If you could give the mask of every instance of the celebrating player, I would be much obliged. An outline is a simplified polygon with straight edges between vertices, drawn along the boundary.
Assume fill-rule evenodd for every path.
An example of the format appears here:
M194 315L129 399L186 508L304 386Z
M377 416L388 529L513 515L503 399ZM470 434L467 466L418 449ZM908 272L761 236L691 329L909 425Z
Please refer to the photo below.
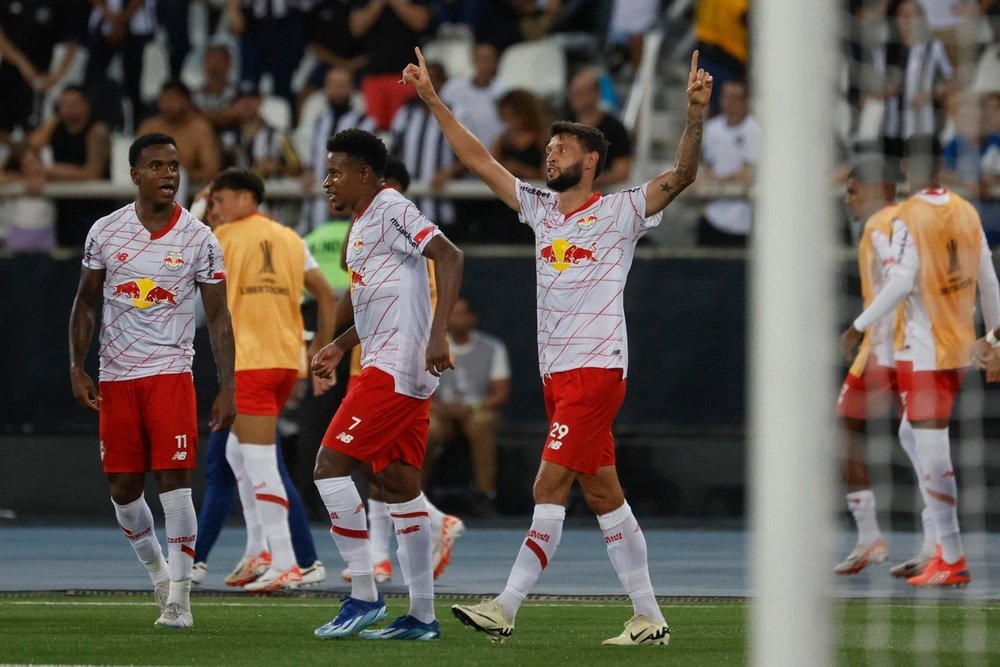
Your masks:
M316 460L315 480L332 522L331 534L350 570L352 591L335 619L314 631L320 639L357 635L371 639L432 640L441 637L434 611L430 524L420 484L429 418L430 398L441 372L452 367L447 339L447 321L455 303L461 280L462 254L405 196L381 184L388 151L378 136L354 128L339 132L328 141L328 173L324 186L332 201L358 213L349 236L347 261L351 274L354 326L320 351L313 361L313 372L321 377L332 377L342 356L358 344L362 344L362 372L354 378L325 435ZM399 559L410 597L410 611L380 630L364 630L387 615L385 602L376 590L365 508L350 474L363 462L369 462L383 490L397 535ZM434 261L438 298L432 315L426 258Z
M496 599L473 606L456 605L452 610L461 622L501 640L512 635L516 613L535 581L554 556L561 535L567 498L575 479L579 481L588 504L598 517L610 558L636 612L620 635L604 641L610 644L668 644L671 632L656 602L649 575L645 539L625 498L617 475L612 424L624 397L628 359L623 293L636 244L641 236L661 222L663 209L696 179L705 111L712 89L712 76L697 66L697 52L693 53L688 84L688 114L674 167L642 186L608 196L593 192L593 181L601 172L608 144L601 132L585 124L554 122L546 152L546 182L549 189L539 189L512 176L458 120L438 96L431 83L422 53L416 48L417 64L410 64L403 70L403 81L412 84L432 112L457 156L530 226L536 236L538 347L549 429L534 487L535 510L530 530L518 554L504 591Z

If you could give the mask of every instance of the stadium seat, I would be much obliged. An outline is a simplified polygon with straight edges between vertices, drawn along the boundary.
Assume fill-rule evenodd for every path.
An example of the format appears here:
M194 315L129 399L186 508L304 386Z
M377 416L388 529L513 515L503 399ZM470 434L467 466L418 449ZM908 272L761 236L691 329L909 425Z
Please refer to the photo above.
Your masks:
M131 184L130 168L128 156L129 149L135 138L133 135L122 135L117 133L112 135L111 142L110 168L111 174L111 182L118 184Z
M268 95L263 97L260 109L260 115L268 124L282 132L288 131L291 126L292 114L292 110L287 100L277 96L272 95Z
M994 44L985 50L982 54L977 65L972 87L973 91L978 93L995 92L1000 91L1000 44Z
M423 54L428 62L436 62L444 65L448 79L465 76L472 73L472 61L473 45L471 37L454 36L434 39L421 48Z
M140 99L147 104L153 104L158 100L162 86L170 78L169 61L166 49L159 39L154 39L145 46L143 58L143 65L140 89Z
M567 64L565 54L557 39L551 38L515 44L509 47L501 56L498 71L498 78L511 88L524 88L538 95L550 103L561 103L565 93L567 78Z

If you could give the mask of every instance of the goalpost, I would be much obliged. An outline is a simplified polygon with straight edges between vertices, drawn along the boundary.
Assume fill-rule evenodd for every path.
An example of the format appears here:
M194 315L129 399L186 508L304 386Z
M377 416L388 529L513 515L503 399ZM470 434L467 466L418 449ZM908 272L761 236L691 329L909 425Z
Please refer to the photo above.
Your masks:
M758 165L750 295L751 347L748 388L750 401L750 468L752 588L755 596L749 627L752 661L760 667L824 667L832 663L828 582L833 559L831 548L834 450L833 432L837 297L835 292L834 237L830 195L832 71L838 22L831 0L761 0L752 6L754 58L752 109L761 126L761 159Z

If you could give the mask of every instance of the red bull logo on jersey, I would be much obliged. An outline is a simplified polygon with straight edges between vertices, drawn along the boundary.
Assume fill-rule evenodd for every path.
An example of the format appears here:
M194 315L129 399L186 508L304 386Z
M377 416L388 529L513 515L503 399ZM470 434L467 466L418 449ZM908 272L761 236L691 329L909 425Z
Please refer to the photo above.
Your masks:
M598 262L596 255L596 246L592 245L589 249L569 242L563 239L555 239L549 246L543 247L540 251L539 258L555 270L561 272L581 262Z
M143 309L162 303L176 306L176 293L160 286L154 281L148 278L139 279L120 283L114 286L113 296L121 295L130 299L135 307Z
M363 270L355 270L351 269L353 270L349 270L350 276L351 286L352 292L355 287L366 287L367 283L365 282Z
M181 268L185 263L182 254L179 252L168 252L165 257L164 262L165 266L170 270L175 271Z
M577 223L581 230L588 230L594 227L598 220L595 215L588 215L578 220Z

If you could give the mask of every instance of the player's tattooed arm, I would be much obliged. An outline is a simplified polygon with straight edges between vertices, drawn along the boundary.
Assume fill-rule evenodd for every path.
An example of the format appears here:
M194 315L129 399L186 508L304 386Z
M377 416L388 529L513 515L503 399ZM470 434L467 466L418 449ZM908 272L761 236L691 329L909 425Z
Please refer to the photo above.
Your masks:
M699 165L704 121L703 114L711 95L713 80L711 75L703 69L698 69L698 53L696 50L692 56L687 92L689 102L685 127L679 143L674 167L649 182L647 189L646 218L659 212L677 197L681 192L695 181Z
M216 363L219 386L219 393L212 406L210 422L214 431L228 429L235 418L234 377L235 347L231 319L226 297L226 283L221 281L216 283L199 283L201 294L206 314L206 321L213 353Z
M83 268L76 296L73 303L69 331L69 344L71 383L74 396L81 405L95 410L99 409L101 398L96 384L85 370L84 366L96 323L98 307L101 301L105 275L105 269L95 270Z

